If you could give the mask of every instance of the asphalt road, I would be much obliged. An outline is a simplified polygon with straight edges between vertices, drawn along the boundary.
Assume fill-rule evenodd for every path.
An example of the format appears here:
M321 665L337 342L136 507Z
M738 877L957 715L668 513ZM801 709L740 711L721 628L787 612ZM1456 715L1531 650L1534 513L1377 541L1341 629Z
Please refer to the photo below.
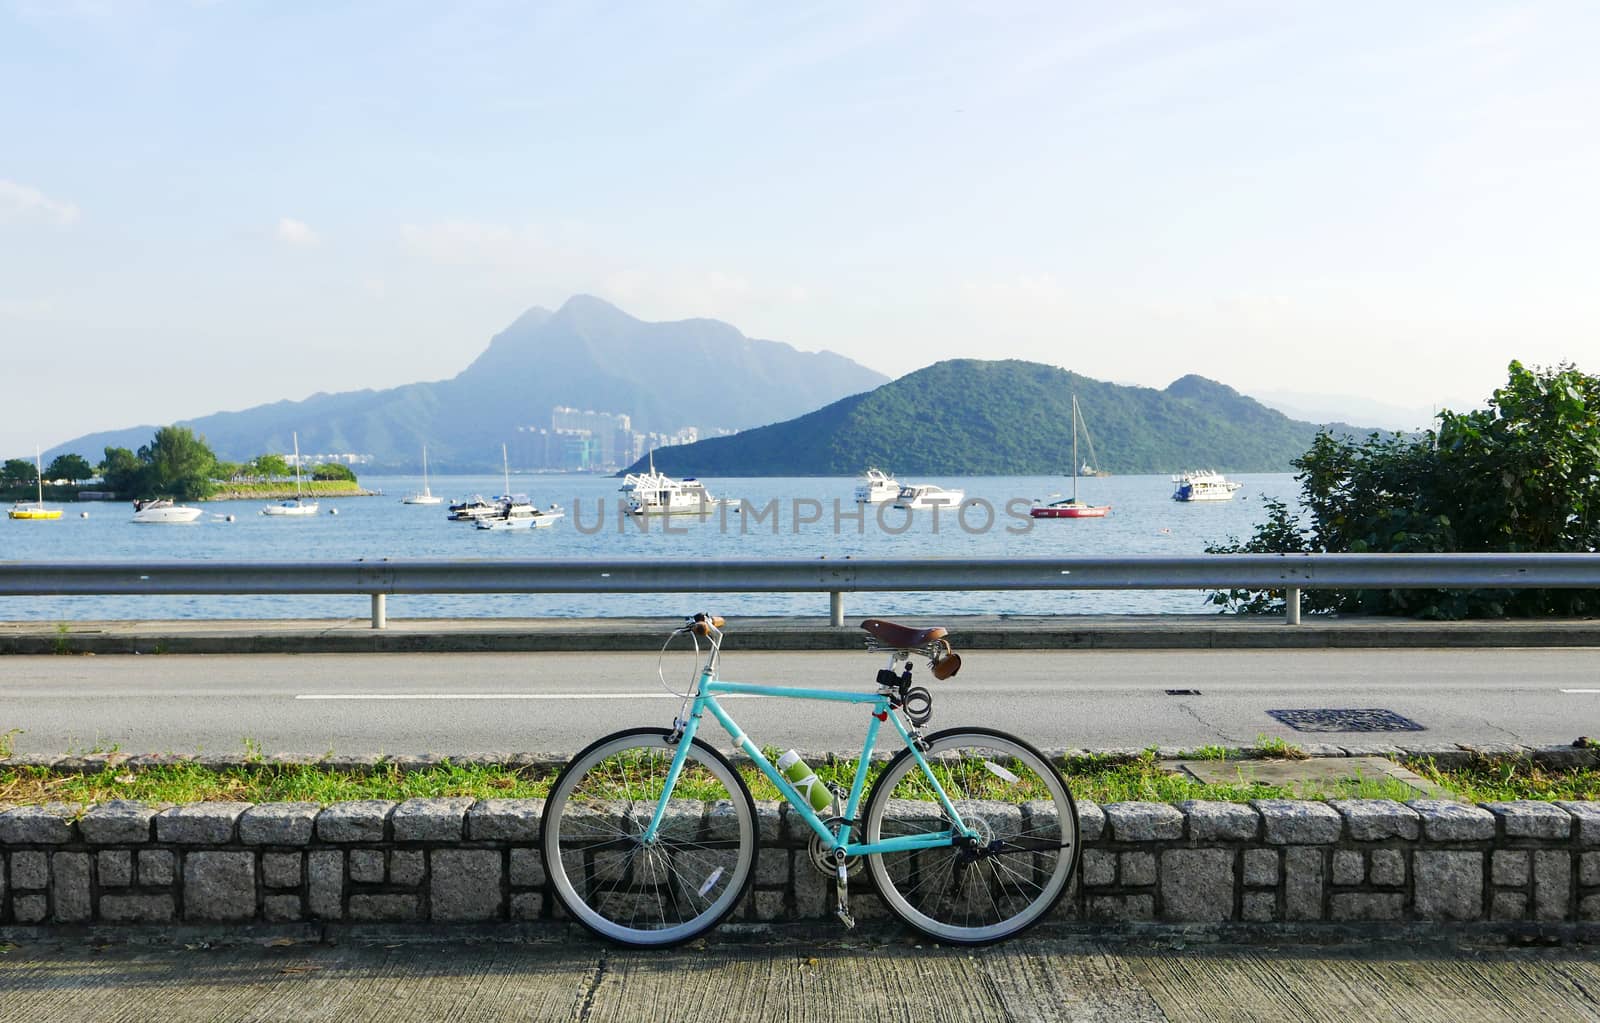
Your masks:
M374 753L571 752L608 730L636 724L669 724L680 706L656 679L657 656L633 653L453 654L11 657L0 659L0 734L15 728L18 753L82 753L116 746L126 752L238 752L247 737L270 753ZM1046 747L1252 745L1261 734L1303 742L1517 742L1549 746L1600 733L1600 653L1585 649L1422 650L973 652L958 677L942 683L918 673L935 695L933 727L978 723L1009 730ZM865 711L843 705L738 697L724 706L763 745L843 752L860 749ZM861 653L740 653L723 659L723 679L835 689L868 689L880 659ZM1297 732L1266 712L1322 708L1387 709L1423 727L1420 732ZM668 678L683 685L692 671L685 652L667 659ZM1200 695L1168 695L1168 689L1198 690Z

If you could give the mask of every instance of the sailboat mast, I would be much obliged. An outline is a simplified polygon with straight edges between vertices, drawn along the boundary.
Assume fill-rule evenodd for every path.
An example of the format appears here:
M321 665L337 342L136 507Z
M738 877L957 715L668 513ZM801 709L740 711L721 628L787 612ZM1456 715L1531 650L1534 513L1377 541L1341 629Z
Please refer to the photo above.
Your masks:
M1072 500L1075 504L1078 498L1077 487L1080 465L1078 458L1077 438L1078 408L1075 393L1072 398L1073 459L1072 464L1072 473L1073 485Z
M504 482L504 493L508 501L511 495L509 484L509 479L508 458L506 445L503 442L502 447Z
M301 461L298 446L297 432L292 432L295 458L297 493L297 503L301 498L302 494L301 475Z
M38 502L42 510L43 505L42 496L42 457L40 449L36 446L36 481L38 485Z

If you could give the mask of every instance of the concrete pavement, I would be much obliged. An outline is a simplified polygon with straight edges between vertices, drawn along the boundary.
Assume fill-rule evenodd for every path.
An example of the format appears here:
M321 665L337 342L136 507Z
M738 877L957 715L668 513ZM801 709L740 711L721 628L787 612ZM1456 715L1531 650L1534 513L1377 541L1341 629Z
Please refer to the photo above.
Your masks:
M1261 946L1249 947L1077 936L1028 936L984 950L926 947L892 933L813 938L806 934L704 943L668 952L637 952L580 939L570 942L409 941L377 932L346 943L212 946L196 938L181 946L66 943L21 944L0 955L0 1018L9 1021L346 1021L468 1020L635 1021L976 1021L1435 1020L1600 1020L1600 961L1589 948L1483 949L1440 943L1368 943L1323 947Z

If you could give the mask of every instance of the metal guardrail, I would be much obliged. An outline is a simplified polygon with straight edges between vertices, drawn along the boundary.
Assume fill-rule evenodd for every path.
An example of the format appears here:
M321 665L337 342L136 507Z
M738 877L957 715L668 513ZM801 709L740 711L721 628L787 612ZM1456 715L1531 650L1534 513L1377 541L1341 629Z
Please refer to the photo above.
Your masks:
M1563 588L1600 589L1600 554L1322 554L1318 555L1235 555L969 559L880 559L826 558L802 560L358 560L342 562L205 562L183 561L71 562L0 562L0 596L291 594L366 594L371 596L373 629L386 627L385 597L390 594L828 592L832 624L842 626L844 592L1120 589L1285 589L1289 624L1300 623L1300 593L1305 589L1496 589Z

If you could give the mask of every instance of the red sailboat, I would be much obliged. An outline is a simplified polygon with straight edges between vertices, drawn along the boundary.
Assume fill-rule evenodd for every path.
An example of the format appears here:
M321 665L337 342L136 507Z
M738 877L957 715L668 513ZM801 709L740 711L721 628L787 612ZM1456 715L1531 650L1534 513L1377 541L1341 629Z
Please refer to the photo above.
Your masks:
M1073 431L1072 466L1072 497L1051 502L1036 500L1030 511L1031 517L1038 519L1071 518L1104 518L1112 508L1108 505L1092 505L1078 499L1077 482L1081 471L1078 453L1078 428L1083 419L1074 393L1072 397L1072 425ZM1092 454L1093 446L1085 423L1082 429Z

